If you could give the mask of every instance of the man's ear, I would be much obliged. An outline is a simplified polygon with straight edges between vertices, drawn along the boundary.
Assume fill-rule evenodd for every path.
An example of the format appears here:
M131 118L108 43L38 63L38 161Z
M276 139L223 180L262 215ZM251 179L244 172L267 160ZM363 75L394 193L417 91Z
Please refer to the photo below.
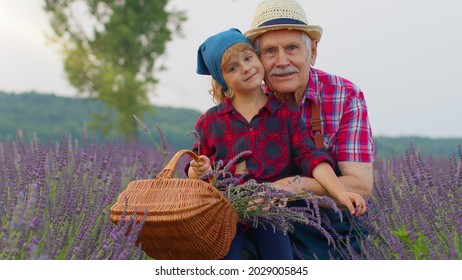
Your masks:
M317 48L318 42L319 41L316 40L312 41L311 48L311 53L310 62L311 66L314 66L316 61L317 55Z

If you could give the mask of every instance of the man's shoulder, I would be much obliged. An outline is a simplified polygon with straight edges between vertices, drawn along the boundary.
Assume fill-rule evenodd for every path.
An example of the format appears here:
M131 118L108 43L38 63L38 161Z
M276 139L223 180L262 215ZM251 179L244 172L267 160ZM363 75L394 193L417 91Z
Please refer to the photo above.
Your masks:
M341 76L329 73L319 69L311 68L311 72L310 73L312 79L322 87L335 88L343 88L349 91L359 92L361 91L359 87L354 83L348 79L345 78Z

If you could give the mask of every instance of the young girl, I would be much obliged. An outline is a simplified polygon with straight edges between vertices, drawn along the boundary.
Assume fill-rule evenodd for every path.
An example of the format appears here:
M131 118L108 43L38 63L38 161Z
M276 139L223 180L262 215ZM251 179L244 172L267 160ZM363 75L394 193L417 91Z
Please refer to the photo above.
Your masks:
M272 182L293 175L295 166L303 175L315 178L332 194L333 198L348 208L352 214L361 215L366 211L364 198L355 193L347 192L336 176L332 168L333 163L328 155L316 148L310 138L297 109L279 101L272 95L264 95L261 86L264 75L264 69L249 41L236 29L230 29L208 38L198 49L197 73L213 76L213 96L218 105L211 108L198 119L195 128L200 137L200 143L192 149L197 152L200 147L200 161L191 161L187 172L189 178L199 178L205 173L210 171L214 161L223 160L224 164L243 151L253 152L241 160L231 171L237 174L247 174L247 179L254 179L258 182ZM253 235L260 259L293 259L289 237L281 232L274 233L271 227L266 230L260 227L246 229L240 224L226 259L240 259L242 243L246 234Z

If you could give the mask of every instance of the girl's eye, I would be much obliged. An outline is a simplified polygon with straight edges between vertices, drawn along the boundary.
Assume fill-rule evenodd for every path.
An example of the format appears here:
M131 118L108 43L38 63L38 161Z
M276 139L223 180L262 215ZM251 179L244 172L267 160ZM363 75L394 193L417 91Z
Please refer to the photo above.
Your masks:
M228 68L228 72L233 72L238 68L235 66L229 66Z

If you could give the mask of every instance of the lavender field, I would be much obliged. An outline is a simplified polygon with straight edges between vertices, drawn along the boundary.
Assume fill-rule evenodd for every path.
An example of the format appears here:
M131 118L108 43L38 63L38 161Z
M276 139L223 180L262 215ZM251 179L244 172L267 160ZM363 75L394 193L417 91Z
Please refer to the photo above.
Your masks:
M114 224L109 220L110 208L119 194L131 180L151 178L161 170L164 163L164 154L153 146L143 144L128 146L116 142L96 143L84 132L82 137L75 139L65 134L58 142L40 143L34 140L26 144L19 135L15 141L0 142L0 214L2 227L0 233L0 259L13 260L38 259L77 259L82 260L105 259L150 259L135 244L137 232L143 224ZM415 259L462 259L462 169L461 165L462 155L460 147L454 147L454 156L441 158L421 155L410 146L405 155L391 159L378 158L375 163L374 195L369 200L370 206L369 215L363 219L370 232L370 236L363 240L361 255L349 250L344 252L346 259L364 258L376 260ZM337 244L348 243L348 240L336 240ZM178 169L180 175L182 170L181 165ZM130 226L133 230L128 233Z

